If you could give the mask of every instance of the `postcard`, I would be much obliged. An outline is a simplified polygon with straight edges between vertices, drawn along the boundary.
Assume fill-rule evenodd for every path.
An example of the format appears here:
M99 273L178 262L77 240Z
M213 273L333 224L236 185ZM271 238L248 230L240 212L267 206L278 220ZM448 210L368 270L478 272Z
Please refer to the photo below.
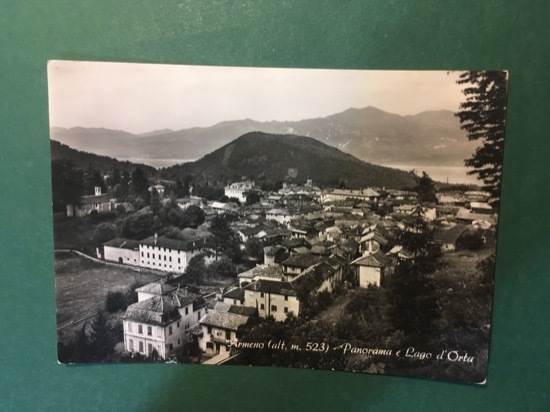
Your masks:
M506 71L390 71L217 67L71 61L49 61L48 74L58 352L59 363L135 362L273 366L405 376L484 384L487 377L508 75Z

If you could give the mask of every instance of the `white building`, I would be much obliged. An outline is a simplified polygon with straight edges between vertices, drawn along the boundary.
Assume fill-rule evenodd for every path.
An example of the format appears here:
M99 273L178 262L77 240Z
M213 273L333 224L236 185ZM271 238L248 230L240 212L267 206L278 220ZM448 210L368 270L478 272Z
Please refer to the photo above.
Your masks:
M246 197L249 191L254 188L254 182L248 181L244 181L240 182L236 182L229 185L224 188L224 195L230 198L233 197L238 199L242 203L246 202Z
M125 350L130 353L139 353L146 356L151 356L155 354L165 360L169 353L191 339L190 334L191 328L197 325L199 320L206 312L206 302L202 296L174 286L159 282L154 282L135 290L138 294L138 302L129 306L123 317L124 343Z
M289 210L285 208L274 208L267 211L266 212L266 219L276 221L281 224L284 225L288 224L292 218L293 217Z
M172 350L182 344L181 321L181 316L178 309L176 301L173 295L165 295L163 296L156 296L134 304L130 305L123 317L124 339L125 351L132 353L139 353L146 356L153 356L155 353L161 358L165 359Z
M199 238L187 241L169 238L162 236L159 237L155 235L140 241L139 246L140 262L140 266L160 270L180 273L184 273L190 259L194 256L202 252L205 248L205 239Z
M140 266L139 242L134 240L117 237L108 241L108 242L103 243L103 260L136 266ZM101 254L98 250L98 257L101 258Z
M291 282L278 280L262 279L258 280L244 287L244 305L257 308L258 312L258 316L265 318L272 315L277 321L284 321L290 312L297 316L299 315L300 303L297 297L297 292Z
M384 255L380 250L379 252L360 257L352 262L350 264L357 266L357 275L360 288L366 288L370 285L380 286L383 282L385 276L391 272L391 260Z
M355 199L364 201L368 201L377 202L380 197L380 194L374 190L370 188L355 190L343 189L329 189L325 191L321 194L321 202L324 203L330 201L337 201L349 199Z

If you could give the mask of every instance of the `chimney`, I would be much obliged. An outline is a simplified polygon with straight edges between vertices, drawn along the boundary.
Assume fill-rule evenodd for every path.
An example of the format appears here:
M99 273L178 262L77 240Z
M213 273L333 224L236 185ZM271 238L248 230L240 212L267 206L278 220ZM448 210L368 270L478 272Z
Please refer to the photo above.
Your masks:
M99 186L95 186L95 195L97 196L101 195L101 187Z
M154 236L154 242L155 246L157 243L158 235L155 231Z

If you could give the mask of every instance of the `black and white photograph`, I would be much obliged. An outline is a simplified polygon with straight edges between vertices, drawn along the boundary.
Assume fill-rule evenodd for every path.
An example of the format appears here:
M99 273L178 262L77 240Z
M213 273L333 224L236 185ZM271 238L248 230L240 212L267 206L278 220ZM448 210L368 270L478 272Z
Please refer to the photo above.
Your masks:
M487 381L508 81L507 71L390 71L199 66L50 60L48 78L58 357L61 364L110 363L163 363L266 366L402 376L481 384Z

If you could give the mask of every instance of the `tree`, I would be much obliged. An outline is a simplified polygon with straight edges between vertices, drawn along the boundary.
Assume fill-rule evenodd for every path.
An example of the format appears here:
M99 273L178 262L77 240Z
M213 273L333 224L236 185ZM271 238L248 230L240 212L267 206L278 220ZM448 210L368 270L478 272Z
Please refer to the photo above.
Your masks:
M108 323L107 317L103 311L99 310L92 322L89 338L89 349L91 357L90 361L105 361L108 355L113 352L116 339Z
M230 227L228 218L224 215L216 215L212 220L210 228L210 231L214 238L216 250L216 257L219 252L224 253L234 261L238 261L241 258L240 243L234 231Z
M59 159L51 162L52 180L52 190L53 210L57 212L65 210L68 204L76 205L80 204L81 198L84 193L84 183L83 172L75 167L75 166L71 161L63 159Z
M501 71L469 71L461 74L457 83L464 86L463 93L467 99L460 106L460 110L456 115L460 118L461 128L467 131L469 140L480 140L481 144L470 158L465 160L465 165L474 169L468 174L476 174L484 183L483 189L491 194L491 203L498 206L500 198L500 183L502 172L502 168L507 91L507 72Z
M106 186L104 180L100 171L93 169L90 164L89 167L85 174L84 182L85 184L85 194L90 195L95 194L95 187L101 187L101 193L106 193Z
M149 202L149 191L148 193L149 183L147 177L144 172L142 168L138 166L133 171L131 175L131 189L133 194L137 197L139 196L145 199L148 204Z
M251 237L246 241L245 246L245 250L247 255L252 258L256 259L260 259L264 257L263 247L261 243L257 238Z
M103 243L118 236L118 231L115 225L111 223L103 222L96 227L94 231L94 241L98 244Z
M153 187L151 192L150 199L150 203L151 211L157 216L161 209L160 197L156 189Z
M187 283L195 284L196 285L200 284L202 280L205 276L207 272L204 256L203 254L199 254L194 256L190 259L185 272L185 279Z
M418 195L418 199L420 203L437 203L436 192L434 182L429 175L424 171L422 175L418 180L417 191Z
M246 197L246 205L251 205L259 202L260 200L260 194L259 196L258 192L252 191L248 193Z
M414 213L406 218L404 221L406 226L404 230L398 235L398 241L404 248L412 253L415 259L426 256L432 248L433 242L433 232L425 221L422 215L422 207L419 205Z
M127 217L123 220L121 232L123 236L132 239L142 239L153 234L161 228L157 218L150 212L138 212Z
M221 277L230 278L235 278L237 275L237 270L236 266L232 263L230 259L226 257L220 259L211 263L208 267L207 271L210 278L217 278Z
M205 220L205 214L203 210L199 206L195 205L191 205L183 211L184 219L184 223L186 227L196 228L202 224Z

